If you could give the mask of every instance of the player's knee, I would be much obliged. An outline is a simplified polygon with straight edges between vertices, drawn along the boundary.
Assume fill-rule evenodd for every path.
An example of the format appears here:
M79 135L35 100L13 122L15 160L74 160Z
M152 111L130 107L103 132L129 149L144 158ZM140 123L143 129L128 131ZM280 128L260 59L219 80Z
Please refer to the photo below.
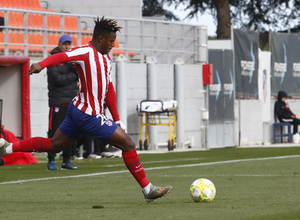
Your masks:
M124 149L125 147L124 151L132 151L136 149L136 147L134 143L130 137L129 136L126 140L126 142L124 144Z
M50 152L53 153L58 153L62 151L62 147L61 146L56 144L55 142L51 142L50 148Z
M50 152L53 153L57 153L61 152L61 149L55 148L51 147L53 148L50 148Z

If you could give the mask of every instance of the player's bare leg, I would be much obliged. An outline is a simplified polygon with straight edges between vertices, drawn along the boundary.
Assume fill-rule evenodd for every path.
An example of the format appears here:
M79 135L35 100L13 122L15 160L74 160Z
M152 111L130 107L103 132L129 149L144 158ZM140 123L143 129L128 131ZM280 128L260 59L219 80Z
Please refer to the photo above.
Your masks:
M142 165L139 159L136 151L136 147L134 143L130 137L118 126L116 130L109 140L108 143L122 150L122 155L124 162L128 169L143 189L144 196L147 202L151 202L156 199L164 196L172 189L171 185L163 187L158 187L151 184L147 178Z
M23 140L17 143L9 143L5 140L4 139L0 139L0 157L15 152L52 152L57 153L61 151L66 147L75 141L62 134L62 133L58 128L52 139L48 138L36 137Z
M50 151L48 152L58 153L62 151L66 147L71 145L74 141L74 140L69 138L62 133L59 128L58 128L55 133L51 140Z

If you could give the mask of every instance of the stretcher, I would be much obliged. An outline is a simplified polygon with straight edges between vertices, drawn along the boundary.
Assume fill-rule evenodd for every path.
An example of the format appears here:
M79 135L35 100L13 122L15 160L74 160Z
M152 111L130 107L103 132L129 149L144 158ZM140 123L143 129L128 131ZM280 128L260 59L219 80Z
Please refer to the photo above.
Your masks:
M176 131L176 121L177 105L177 101L173 100L168 101L154 100L142 100L137 106L137 111L140 118L140 132L139 149L142 150L144 145L144 150L148 150L150 140L149 142L148 127L151 126L168 126L169 131L169 135L167 143L169 151L175 149ZM143 143L143 132L145 126L145 138Z

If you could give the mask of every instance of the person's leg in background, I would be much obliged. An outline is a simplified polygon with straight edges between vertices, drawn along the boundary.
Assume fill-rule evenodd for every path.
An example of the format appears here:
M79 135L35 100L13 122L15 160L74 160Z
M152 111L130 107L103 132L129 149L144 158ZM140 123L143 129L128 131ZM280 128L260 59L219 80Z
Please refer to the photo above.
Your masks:
M100 156L101 156L101 146L102 142L98 139L93 139L94 147L94 148L93 154Z
M300 119L296 118L294 118L292 123L293 125L293 134L299 133L298 132L298 127L300 124Z
M0 160L0 166L4 166L4 161L1 157Z
M48 138L53 138L54 134L60 125L64 120L66 116L68 108L68 106L55 106L57 107L52 107L50 108L49 117L49 125ZM75 170L79 169L79 168L75 166L70 162L71 152L71 146L70 146L64 149L63 154L62 153L63 158L62 169L68 169ZM58 170L58 169L55 162L55 158L56 154L54 153L50 153L49 151L48 156L48 162L47 166L48 170Z
M102 157L96 154L94 154L95 148L95 143L93 137L90 135L85 135L84 138L84 147L85 151L84 158L95 159L99 159ZM92 145L94 142L94 150L92 150Z
M60 123L58 123L60 118L60 114L57 114L54 112L55 108L51 107L49 111L49 123L48 138L52 138L55 132L59 126ZM55 161L56 153L54 153L48 152L47 155L48 160L47 169L50 170L58 170L58 168Z
M95 158L93 159L98 159L102 158L101 153L101 145L102 143L99 139L93 138L94 149L92 154L90 155L93 157Z
M74 160L82 160L83 158L83 157L79 155L80 148L82 144L78 144L80 143L80 139L79 139L75 141L74 144L71 145L71 158Z
M80 168L78 167L73 165L70 160L71 158L72 153L72 149L76 147L76 142L74 142L74 143L64 150L63 151L63 155L62 153L63 158L62 169L78 170Z
M122 157L122 153L120 149L114 147L98 139L94 139L94 154L102 157L111 158L118 157Z
M90 155L92 151L92 137L89 135L84 135L83 138L83 150L85 151L83 155L84 158L88 158L89 154Z
M48 160L47 169L50 170L58 170L57 166L56 165L55 159L56 155L56 153L52 153L48 152L47 156ZM47 136L50 138L52 137Z

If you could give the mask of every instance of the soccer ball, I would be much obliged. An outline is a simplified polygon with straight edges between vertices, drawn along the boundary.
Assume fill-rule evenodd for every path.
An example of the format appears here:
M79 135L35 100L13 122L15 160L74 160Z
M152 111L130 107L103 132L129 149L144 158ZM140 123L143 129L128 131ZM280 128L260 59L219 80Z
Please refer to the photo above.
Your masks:
M216 193L216 189L213 183L209 180L204 178L202 178L195 180L191 185L190 190L192 199L196 202L211 202L215 197Z

